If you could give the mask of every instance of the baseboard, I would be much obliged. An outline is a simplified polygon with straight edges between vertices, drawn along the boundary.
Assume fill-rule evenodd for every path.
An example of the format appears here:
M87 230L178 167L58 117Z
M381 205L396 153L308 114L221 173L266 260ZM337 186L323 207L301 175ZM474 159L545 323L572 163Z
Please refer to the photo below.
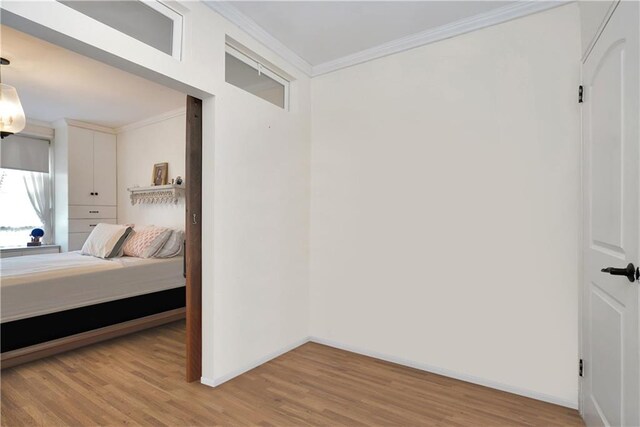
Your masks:
M382 360L420 370L503 391L573 409L578 409L578 403L554 396L529 390L458 372L401 358L359 348L334 341L317 337L309 337L297 341L275 352L269 354L244 367L222 376L211 379L202 376L200 383L212 387L216 387L275 358L280 356L308 342L312 342Z
M308 342L310 340L306 337L296 341L274 352L272 352L260 358L241 368L224 375L212 379L204 377L201 377L200 383L212 387L216 387L267 362L280 356Z
M483 386L554 404L573 409L578 409L578 403L554 396L516 387L486 379L465 374L401 358L359 348L334 341L316 337L310 337L308 341L363 355L397 364L440 375Z

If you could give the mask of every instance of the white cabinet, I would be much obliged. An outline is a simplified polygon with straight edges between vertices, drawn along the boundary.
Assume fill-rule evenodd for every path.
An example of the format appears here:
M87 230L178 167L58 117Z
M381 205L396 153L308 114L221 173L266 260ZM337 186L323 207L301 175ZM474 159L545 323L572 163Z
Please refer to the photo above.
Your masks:
M103 206L81 205L73 205L69 207L69 218L75 218L80 219L84 218L89 219L112 218L116 218L117 214L117 210L116 206Z
M73 251L80 250L84 244L90 233L88 232L84 233L80 233L76 232L72 233L70 232L68 236L68 243L67 251Z
M116 218L108 218L104 219L69 219L69 233L90 233L97 225L99 223L116 224Z
M93 204L105 206L115 206L117 197L116 190L116 136L104 133L94 132L93 155L93 188L95 201Z
M116 135L70 126L68 126L68 152L69 158L68 171L69 205L101 205L105 206L116 205Z
M64 120L56 123L55 151L56 231L56 239L63 251L79 250L93 228L98 222L116 223L117 199L116 174L116 136L111 131L96 126L79 123L68 120Z
M94 144L93 131L85 129L70 126L68 129L68 191L69 199L68 203L72 205L86 205L90 204L94 201L93 190L93 170Z

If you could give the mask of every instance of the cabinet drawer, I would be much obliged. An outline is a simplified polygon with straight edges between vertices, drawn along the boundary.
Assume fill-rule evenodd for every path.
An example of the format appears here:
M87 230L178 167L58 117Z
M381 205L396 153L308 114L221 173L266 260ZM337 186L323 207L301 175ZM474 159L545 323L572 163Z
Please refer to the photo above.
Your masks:
M73 251L80 250L90 233L69 233L68 246L68 251Z
M117 218L116 206L99 206L77 205L69 205L69 219L74 219L107 218L105 219L113 218Z
M100 223L116 224L116 219L114 218L105 219L99 218L101 219L69 219L69 233L82 232L91 232L99 222Z

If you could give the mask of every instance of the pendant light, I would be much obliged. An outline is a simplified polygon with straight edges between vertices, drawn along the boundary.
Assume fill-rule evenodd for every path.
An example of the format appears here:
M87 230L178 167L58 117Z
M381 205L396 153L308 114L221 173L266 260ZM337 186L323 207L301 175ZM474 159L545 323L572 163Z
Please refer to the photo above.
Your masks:
M9 135L17 133L21 131L25 128L26 122L25 114L16 90L13 86L2 83L0 74L0 138L4 138ZM4 58L0 58L0 66L10 65L10 61Z

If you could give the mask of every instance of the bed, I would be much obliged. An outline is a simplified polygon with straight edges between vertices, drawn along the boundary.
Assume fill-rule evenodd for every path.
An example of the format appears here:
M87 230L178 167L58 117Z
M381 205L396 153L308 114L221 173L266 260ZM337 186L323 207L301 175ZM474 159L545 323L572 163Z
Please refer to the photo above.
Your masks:
M0 263L0 325L3 368L28 360L68 349L175 320L184 316L185 296L185 283L182 257L159 259L151 258L121 257L108 260L81 255L78 251L58 254L46 254L2 259Z

